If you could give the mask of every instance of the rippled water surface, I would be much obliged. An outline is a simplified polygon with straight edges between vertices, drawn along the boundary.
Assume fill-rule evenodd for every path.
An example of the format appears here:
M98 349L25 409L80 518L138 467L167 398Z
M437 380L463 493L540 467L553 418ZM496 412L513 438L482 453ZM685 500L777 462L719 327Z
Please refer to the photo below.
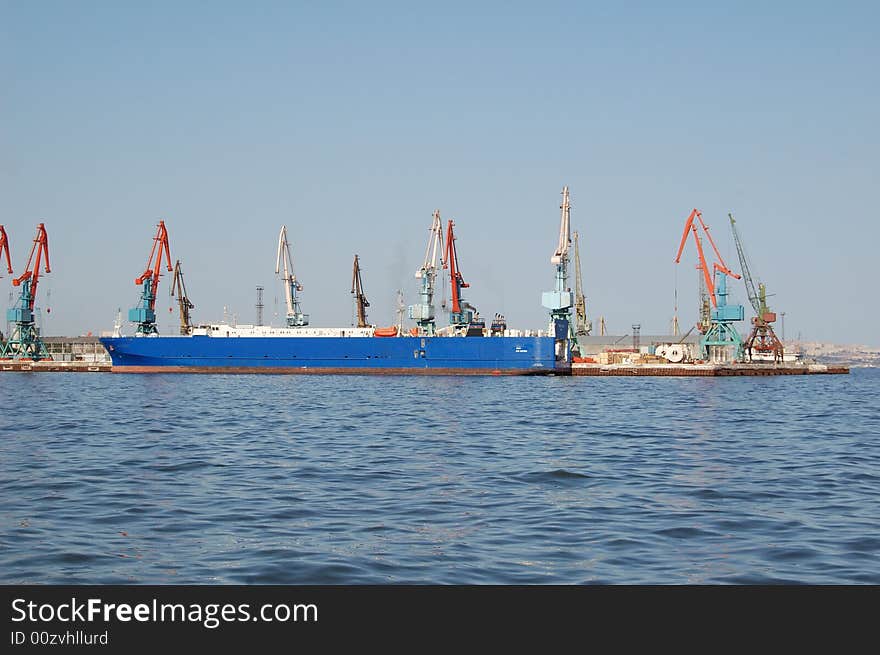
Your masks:
M851 375L766 378L566 378L16 374L0 374L0 583L880 583L880 370L854 369Z

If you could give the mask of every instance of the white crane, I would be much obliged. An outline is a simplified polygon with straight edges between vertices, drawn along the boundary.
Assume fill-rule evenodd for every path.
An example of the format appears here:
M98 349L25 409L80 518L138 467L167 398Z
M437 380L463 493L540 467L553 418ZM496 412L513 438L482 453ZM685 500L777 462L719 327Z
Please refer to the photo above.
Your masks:
M574 296L568 284L568 274L569 250L571 242L569 189L566 185L562 191L561 215L558 245L550 261L556 266L554 290L542 293L542 305L550 311L551 316L550 331L556 336L557 340L569 338L570 309L574 303Z
M309 325L309 315L302 313L298 293L304 289L301 284L296 278L293 269L286 227L282 225L279 236L276 264L276 274L280 274L283 262L283 273L282 278L284 282L287 309L286 322L288 327L295 327Z
M431 337L435 334L434 311L434 284L437 273L438 256L443 252L443 243L442 228L439 210L435 210L428 240L423 265L415 272L415 277L422 281L420 293L420 304L409 306L409 317L417 322L421 333Z
M563 200L561 206L561 217L559 238L559 242L556 250L551 258L551 263L559 265L568 263L568 253L571 242L570 219L570 209L569 190L566 185L562 190ZM565 281L567 284L567 275Z

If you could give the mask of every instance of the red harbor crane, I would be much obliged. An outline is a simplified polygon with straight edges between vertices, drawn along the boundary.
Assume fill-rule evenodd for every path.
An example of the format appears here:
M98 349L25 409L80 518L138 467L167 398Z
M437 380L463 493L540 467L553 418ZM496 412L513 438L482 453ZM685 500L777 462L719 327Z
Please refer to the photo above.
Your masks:
M168 273L172 271L168 235L165 225L164 220L160 220L147 263L143 274L135 279L135 284L143 287L140 305L129 310L129 320L137 324L136 334L141 335L159 334L156 324L155 304L158 284L162 267L163 253Z
M23 273L12 281L13 287L21 287L18 306L7 311L7 319L15 324L10 338L5 342L0 350L0 358L29 359L35 360L52 359L39 335L39 329L36 325L34 313L36 296L40 276L41 262L45 273L50 273L48 238L44 224L40 223ZM1 237L5 243L6 236L4 231ZM6 248L8 263L8 242ZM13 272L8 264L8 271Z
M742 305L727 305L727 276L740 279L739 275L731 271L726 265L698 209L693 209L686 221L675 262L679 263L689 232L693 234L694 240L698 253L699 263L697 267L701 272L701 278L706 289L706 295L701 294L700 322L696 326L702 334L701 342L702 358L717 361L730 359L730 351L733 350L732 359L739 360L742 355L742 339L732 322L744 320L744 309ZM698 221L711 245L717 259L710 272L695 219Z
M478 315L475 308L462 298L461 289L470 287L464 280L459 265L455 243L454 228L454 223L451 218L448 222L445 249L442 261L443 268L449 270L451 283L451 294L450 325L457 328L466 328L468 336L483 335L482 329L486 325L478 319Z

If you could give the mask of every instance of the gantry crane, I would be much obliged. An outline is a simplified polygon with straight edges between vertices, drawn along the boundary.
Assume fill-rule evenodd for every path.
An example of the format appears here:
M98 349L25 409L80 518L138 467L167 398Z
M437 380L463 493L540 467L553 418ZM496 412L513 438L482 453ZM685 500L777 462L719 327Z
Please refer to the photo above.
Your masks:
M562 191L563 200L560 206L561 214L558 245L550 261L556 267L555 284L555 290L542 293L542 305L550 311L551 318L550 329L556 340L557 346L556 354L559 359L570 362L570 310L574 303L574 295L569 287L568 278L569 249L571 243L569 190L566 185Z
M135 284L142 287L140 306L128 310L129 321L137 323L136 336L146 336L159 333L156 323L155 306L163 259L163 254L168 273L173 270L170 261L170 253L168 235L164 221L160 219L144 272L135 280Z
M190 311L196 306L189 300L185 285L184 277L181 265L180 260L176 260L173 273L172 285L170 291L171 297L176 297L179 306L180 328L180 335L187 335L191 333L192 329Z
M756 314L751 320L753 327L751 332L744 343L744 349L750 361L752 360L752 350L764 354L773 353L774 362L783 362L784 352L783 345L776 335L771 325L776 319L776 314L769 309L766 300L766 288L764 284L759 282L756 287L734 217L729 213L730 224L741 266L742 274L749 300Z
M463 299L460 291L464 288L469 288L469 284L464 281L459 265L454 233L454 223L451 218L448 222L444 255L441 261L444 269L448 269L450 273L452 305L450 311L450 325L458 329L465 329L468 336L482 336L485 323L477 318L476 308Z
M575 265L575 336L586 336L590 335L592 328L592 323L587 317L585 298L583 291L580 256L579 251L579 234L576 230L573 234Z
M415 272L415 277L421 280L420 299L419 304L409 306L409 318L416 320L418 334L425 336L435 336L434 284L437 272L437 257L443 250L443 242L442 227L439 210L435 210L432 217L432 221L424 261L421 267Z
M742 338L733 323L744 319L744 309L742 305L727 305L727 277L742 278L727 267L698 209L693 209L686 221L675 263L679 263L689 232L693 235L699 258L698 268L701 273L701 279L707 291L707 301L702 303L700 320L696 326L702 335L700 343L703 359L714 361L727 361L730 357L730 351L733 350L732 359L739 360L742 356ZM694 219L697 219L711 245L718 261L714 262L711 273L704 254L702 242ZM707 308L711 301L711 309Z
M286 226L282 225L279 236L276 264L276 274L280 274L283 262L283 273L282 277L284 284L287 308L286 323L288 327L300 327L309 324L309 315L302 313L301 302L298 294L303 290L303 286L297 279L294 273L290 251L290 247L287 237Z
M52 359L40 337L39 329L36 325L34 314L35 302L40 273L41 259L46 274L50 273L48 238L44 224L40 222L24 272L19 277L12 280L13 287L21 287L18 306L7 310L7 319L15 324L9 338L0 349L0 359L30 359L37 361L44 359ZM8 242L7 245L7 269L12 273L8 257ZM2 236L5 242L5 231Z
M353 295L355 302L359 329L368 327L366 309L370 304L365 295L362 280L361 272L358 255L355 253L353 266L351 295Z

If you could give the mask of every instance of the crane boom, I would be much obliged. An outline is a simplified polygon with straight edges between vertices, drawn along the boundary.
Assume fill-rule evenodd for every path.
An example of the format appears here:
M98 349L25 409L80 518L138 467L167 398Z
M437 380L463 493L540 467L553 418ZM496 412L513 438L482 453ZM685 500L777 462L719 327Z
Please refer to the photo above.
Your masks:
M461 288L469 288L469 284L465 282L459 267L455 242L456 238L453 231L454 225L454 221L449 218L447 227L446 244L442 264L443 268L450 271L452 303L452 313L457 314L461 314Z
M442 225L439 210L435 210L432 216L432 223L426 249L423 265L416 271L415 278L421 278L426 275L436 275L437 259L443 250L443 244Z
M190 310L194 309L194 304L189 300L185 285L183 273L180 260L176 260L174 268L172 285L170 289L170 295L177 298L179 307L180 323L180 335L186 335L190 333L192 327L190 315Z
M361 272L358 255L356 253L354 257L352 280L352 285L351 292L355 299L358 323L359 328L368 327L366 313L366 309L370 304L365 295L363 287Z
M7 234L3 225L0 225L0 258L5 254L7 271L10 275L14 272L11 264L11 258Z
M728 215L734 240L740 263L743 278L749 300L757 315L761 315L760 295L756 287L745 252L741 237L736 227L736 222L731 212Z
M34 239L32 248L24 271L22 275L12 280L13 286L18 287L25 281L30 280L29 299L29 310L33 311L35 302L36 294L40 273L41 255L45 255L44 269L46 274L50 272L48 238L46 230L43 223L40 223L37 228L37 233ZM34 266L31 268L32 261Z
M586 336L590 334L592 326L587 317L585 298L583 291L580 256L579 251L579 234L576 230L573 234L575 267L575 303L576 325L575 332L576 336Z
M147 280L152 280L152 296L149 306L151 310L155 309L156 294L163 260L163 253L167 269L170 273L173 270L170 261L170 254L167 230L163 220L160 220L158 226L156 235L153 240L153 244L149 255L144 273L134 280L136 285L142 285Z
M699 257L699 267L702 271L704 281L713 305L717 309L718 301L714 283L706 261L702 244L694 219L698 220L713 249L718 261L713 264L713 273L719 272L737 279L741 279L740 275L736 274L727 267L709 231L708 227L703 221L701 212L694 207L686 221L683 233L675 260L675 264L679 264L689 231L693 234Z
M551 263L556 264L561 264L567 257L571 242L570 219L570 204L568 187L563 187L563 201L561 205L561 215L558 246L551 258Z

